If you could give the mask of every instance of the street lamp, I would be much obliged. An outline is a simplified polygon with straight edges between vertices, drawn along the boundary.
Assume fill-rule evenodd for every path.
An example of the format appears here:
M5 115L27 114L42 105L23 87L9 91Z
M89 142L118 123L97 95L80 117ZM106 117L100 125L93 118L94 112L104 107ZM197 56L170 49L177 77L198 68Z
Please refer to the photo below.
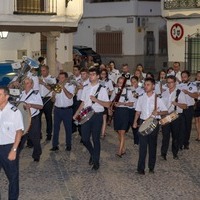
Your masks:
M0 38L3 39L7 39L8 35L8 31L0 31Z

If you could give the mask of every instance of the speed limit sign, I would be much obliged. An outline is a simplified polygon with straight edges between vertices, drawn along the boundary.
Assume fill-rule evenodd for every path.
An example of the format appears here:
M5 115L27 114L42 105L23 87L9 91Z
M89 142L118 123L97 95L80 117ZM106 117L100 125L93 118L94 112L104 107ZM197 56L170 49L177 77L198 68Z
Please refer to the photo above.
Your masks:
M178 23L176 23L172 25L170 32L172 38L177 41L181 39L182 38L184 34L184 30L182 25Z

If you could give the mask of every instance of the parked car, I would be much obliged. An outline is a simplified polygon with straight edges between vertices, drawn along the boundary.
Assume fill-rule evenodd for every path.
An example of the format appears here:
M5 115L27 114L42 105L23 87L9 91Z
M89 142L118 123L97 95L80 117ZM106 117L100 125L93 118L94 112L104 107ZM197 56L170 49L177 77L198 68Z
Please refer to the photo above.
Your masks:
M93 50L92 49L91 47L83 46L73 46L73 54L74 54L78 55L82 57L91 56L93 57L93 60L96 64L97 63L101 64L102 60L101 62L101 56L98 54Z
M13 78L15 75L16 77L16 71L14 71L11 64L14 62L11 61L4 61L0 62L0 86L7 86Z

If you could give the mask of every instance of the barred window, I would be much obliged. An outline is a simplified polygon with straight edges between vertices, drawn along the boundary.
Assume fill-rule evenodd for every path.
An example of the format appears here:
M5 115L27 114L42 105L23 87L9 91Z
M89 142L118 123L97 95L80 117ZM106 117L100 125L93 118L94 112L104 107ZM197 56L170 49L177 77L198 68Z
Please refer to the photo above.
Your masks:
M41 43L41 55L44 57L46 57L47 53L47 37L45 36L41 33L40 35Z
M112 32L97 32L96 35L96 50L99 54L106 55L122 55L122 32L120 31L114 31Z
M90 3L97 3L110 2L118 2L129 1L131 0L89 0Z

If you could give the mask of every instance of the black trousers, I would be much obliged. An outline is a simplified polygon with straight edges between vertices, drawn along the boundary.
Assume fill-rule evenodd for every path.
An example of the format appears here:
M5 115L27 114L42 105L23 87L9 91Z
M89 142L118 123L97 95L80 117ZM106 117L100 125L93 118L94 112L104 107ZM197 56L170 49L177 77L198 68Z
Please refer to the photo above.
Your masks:
M34 159L40 159L40 156L42 153L41 145L40 140L40 118L39 114L31 118L31 126L27 134L24 135L21 140L20 145L20 152L24 147L24 145L27 139L28 138L33 146L33 150L32 157Z
M60 126L63 121L66 136L65 140L66 146L71 146L72 140L72 115L73 113L71 105L70 107L66 108L61 108L55 107L54 110L54 130L53 135L52 146L55 147L59 145L59 140Z
M135 114L136 112L134 108L133 109L129 109L129 129L131 127L133 135L134 144L139 144L139 143L138 128L133 128L133 125L132 127L134 120Z
M145 169L145 163L147 152L147 148L148 150L149 156L148 163L148 167L150 170L154 170L156 161L157 143L158 132L159 130L159 125L157 125L157 126L151 134L144 136L139 133L139 154L138 165L137 170L140 171L144 171Z
M42 114L44 113L46 121L46 136L50 139L52 135L52 116L53 102L50 100L48 99L51 97L44 97L46 98L42 98L43 103L44 105L43 109L40 110L40 124L41 126L41 122Z
M73 112L73 116L75 113L78 109L82 101L77 100L77 98L78 97L74 96L73 101L73 107L72 105ZM73 119L72 128L72 133L76 132L77 131L77 127L78 129L79 134L81 137L81 126L80 125L76 125L74 122L74 121Z
M14 144L9 144L5 145L0 145L0 171L2 167L8 179L9 183L8 199L11 200L17 200L19 196L19 155L17 151L17 154L16 159L12 161L9 160L8 157L10 151L13 145Z
M103 120L103 112L101 113L95 113L88 121L81 125L82 136L82 140L84 145L87 149L92 157L94 163L99 164L100 156L100 150L101 148L100 143L100 139L101 131ZM92 135L92 143L90 139L90 138Z
M192 126L192 121L194 114L194 106L189 106L187 109L183 110L183 114L184 118L183 122L184 130L183 135L184 133L184 137L183 140L184 138L183 145L188 147L190 138Z
M161 151L161 155L167 155L168 147L169 149L170 136L171 134L172 140L172 152L174 156L177 156L179 148L179 136L181 128L181 114L179 114L179 117L175 120L170 123L163 126L162 127L162 142Z

